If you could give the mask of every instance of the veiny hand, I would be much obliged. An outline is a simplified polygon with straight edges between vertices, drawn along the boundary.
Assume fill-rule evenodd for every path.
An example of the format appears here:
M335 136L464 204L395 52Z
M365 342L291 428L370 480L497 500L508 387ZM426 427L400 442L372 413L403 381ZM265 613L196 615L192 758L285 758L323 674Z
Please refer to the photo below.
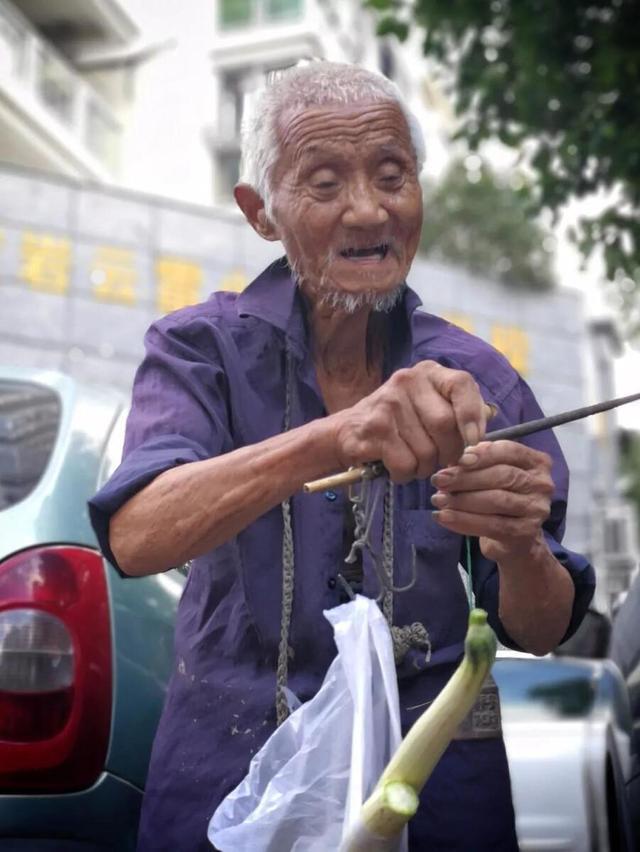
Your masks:
M540 543L542 525L549 515L554 486L551 476L551 460L548 455L512 441L481 442L466 450L457 464L437 472L431 480L438 490L431 501L438 510L436 521L448 529L466 535L479 537L482 553L489 559L496 562L524 556Z
M411 368L396 371L381 387L352 407L333 415L336 452L340 464L346 467L376 460L382 460L394 482L407 482L414 478L425 478L444 465L454 464L459 458L465 444L475 444L484 436L487 416L491 409L483 401L474 379L466 372L447 368L435 362L423 361Z

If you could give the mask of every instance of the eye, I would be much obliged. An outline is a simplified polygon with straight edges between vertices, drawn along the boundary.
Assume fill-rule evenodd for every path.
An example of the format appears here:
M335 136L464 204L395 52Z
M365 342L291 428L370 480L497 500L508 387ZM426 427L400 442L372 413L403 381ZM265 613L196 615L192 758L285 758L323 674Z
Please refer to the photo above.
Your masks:
M339 187L339 182L337 174L333 169L327 168L322 168L316 170L310 177L309 183L313 190L321 194L330 194L336 191Z
M386 162L380 169L378 175L378 181L384 189L391 190L399 187L403 184L405 175L404 171L399 164Z
M383 175L378 179L385 189L393 189L401 186L404 181L404 176L400 173L395 173L393 174L387 174Z

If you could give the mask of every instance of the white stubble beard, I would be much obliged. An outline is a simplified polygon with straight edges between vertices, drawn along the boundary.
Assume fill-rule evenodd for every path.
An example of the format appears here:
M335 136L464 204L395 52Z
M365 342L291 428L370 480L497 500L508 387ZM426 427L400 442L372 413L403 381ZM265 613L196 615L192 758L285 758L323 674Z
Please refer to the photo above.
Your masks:
M399 303L406 288L405 281L399 282L392 290L381 294L374 290L367 290L357 293L350 293L332 288L327 271L334 256L330 254L327 259L318 286L314 291L318 297L319 304L347 314L354 314L364 308L370 308L373 312L388 313ZM299 265L289 260L289 264L297 286L301 286L304 281Z

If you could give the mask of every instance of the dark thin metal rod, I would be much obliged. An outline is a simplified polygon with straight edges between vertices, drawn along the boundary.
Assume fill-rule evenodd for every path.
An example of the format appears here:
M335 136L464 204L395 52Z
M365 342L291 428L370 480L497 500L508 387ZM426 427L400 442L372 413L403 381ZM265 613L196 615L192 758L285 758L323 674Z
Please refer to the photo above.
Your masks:
M530 421L490 432L485 435L484 440L488 441L507 440L512 440L520 438L567 423L576 421L597 413L603 412L634 401L640 400L640 392L631 395L564 412L559 414Z
M631 395L606 401L599 403L497 430L487 433L483 440L490 441L518 439L557 426L582 419L594 414L610 410L634 401L640 400L640 392ZM304 484L304 491L308 493L349 485L362 480L375 478L385 472L381 462L372 462L353 469Z

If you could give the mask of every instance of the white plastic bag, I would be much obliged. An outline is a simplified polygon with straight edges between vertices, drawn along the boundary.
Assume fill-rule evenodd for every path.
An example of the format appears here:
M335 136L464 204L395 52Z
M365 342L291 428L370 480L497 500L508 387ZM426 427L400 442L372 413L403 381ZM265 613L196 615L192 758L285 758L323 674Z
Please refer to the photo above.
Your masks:
M278 728L252 760L246 778L219 805L209 824L208 839L223 852L332 852L339 849L341 841L401 740L398 691L390 632L378 606L368 598L358 596L352 601L323 613L333 626L338 655L332 663L316 696L301 706ZM406 852L406 832L397 852Z

